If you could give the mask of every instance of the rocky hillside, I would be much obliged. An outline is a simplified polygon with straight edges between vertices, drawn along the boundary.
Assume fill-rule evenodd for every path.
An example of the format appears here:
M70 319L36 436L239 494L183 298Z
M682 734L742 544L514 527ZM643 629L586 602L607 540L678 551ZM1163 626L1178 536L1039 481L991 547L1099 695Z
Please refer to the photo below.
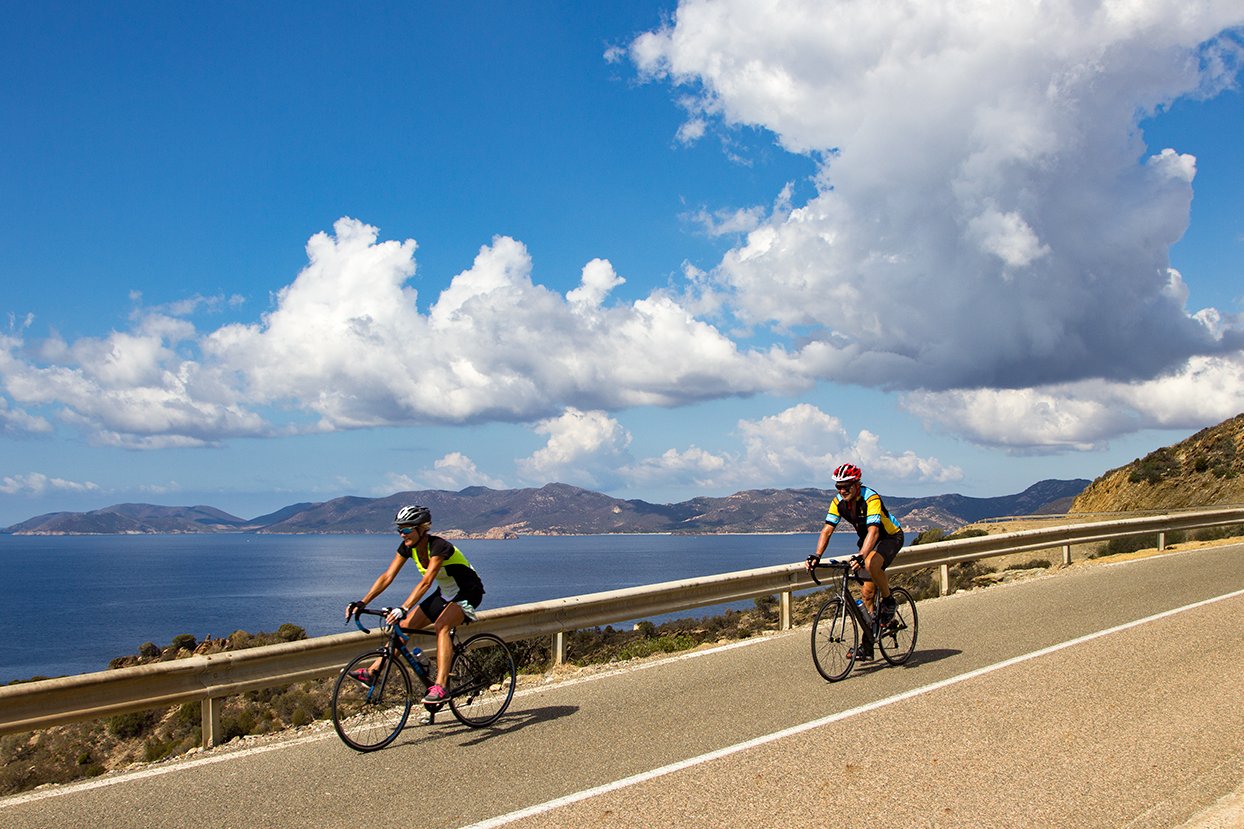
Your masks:
M1196 507L1230 504L1244 504L1244 412L1220 424L1203 430L1175 445L1158 449L1131 463L1106 473L1091 484L1073 502L1070 512L1107 512L1150 509Z
M639 500L624 500L563 484L549 484L537 489L497 490L476 486L456 492L437 490L398 493L382 498L343 497L324 502L292 505L270 514L246 520L206 507L171 507L125 504L85 513L58 513L36 517L5 530L16 534L85 534L251 532L278 533L369 533L390 531L393 516L401 504L420 503L432 508L435 529L442 534L499 537L519 535L558 535L661 532L696 533L814 532L821 526L825 508L835 493L820 489L770 489L742 491L726 497L702 497L674 504L654 504ZM951 531L980 518L1049 512L1085 488L1086 480L1043 481L1018 494L993 498L973 498L955 494L914 498L884 496L888 507L909 530L917 532L934 527Z

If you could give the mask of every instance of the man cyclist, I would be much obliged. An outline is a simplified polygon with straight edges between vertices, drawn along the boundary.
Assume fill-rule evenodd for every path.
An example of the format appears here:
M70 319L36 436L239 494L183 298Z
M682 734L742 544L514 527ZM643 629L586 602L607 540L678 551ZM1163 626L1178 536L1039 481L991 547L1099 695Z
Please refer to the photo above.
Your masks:
M433 625L437 635L437 677L421 702L428 704L444 702L453 651L450 630L468 620L474 620L485 591L478 575L461 551L444 538L430 534L431 514L428 508L417 505L407 505L398 510L394 522L403 538L390 565L377 579L361 600L348 604L346 610L347 620L389 586L407 561L413 559L423 577L402 604L392 609L387 619L390 624L400 623L404 630L417 630ZM367 669L359 669L357 679L366 683L379 664L378 660ZM451 592L453 598L446 601L441 589Z
M815 552L807 561L809 571L819 562L837 525L844 519L853 526L858 535L857 546L870 579L861 586L862 601L870 614L874 612L874 595L880 591L879 619L884 625L894 617L895 605L885 571L903 545L904 535L901 526L885 507L878 493L861 483L862 473L861 468L846 462L834 470L833 476L837 494L829 506ZM864 639L855 658L867 660L874 658L871 630L866 629Z

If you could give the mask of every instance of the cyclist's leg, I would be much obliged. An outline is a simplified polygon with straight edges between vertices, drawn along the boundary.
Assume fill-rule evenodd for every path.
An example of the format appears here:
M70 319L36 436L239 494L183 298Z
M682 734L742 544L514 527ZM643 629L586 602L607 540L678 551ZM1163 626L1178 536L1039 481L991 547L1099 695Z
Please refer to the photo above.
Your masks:
M457 604L452 602L446 604L435 621L435 628L437 635L437 676L436 683L444 688L447 686L453 653L451 630L464 622L466 617L463 608Z
M876 546L869 558L869 568L871 574L876 569L880 575L873 574L882 599L879 605L880 620L885 623L893 616L894 602L885 570L896 556L903 543L903 536L901 532L895 535L883 538Z
M417 607L398 624L404 630L416 630L428 627L431 623L418 607ZM381 666L381 659L376 659L368 669L373 673Z
M883 553L879 548L874 548L865 559L865 565L872 578L872 583L865 582L860 591L867 594L865 604L871 607L874 592L879 592L882 598L890 596L890 588L885 569L887 562Z

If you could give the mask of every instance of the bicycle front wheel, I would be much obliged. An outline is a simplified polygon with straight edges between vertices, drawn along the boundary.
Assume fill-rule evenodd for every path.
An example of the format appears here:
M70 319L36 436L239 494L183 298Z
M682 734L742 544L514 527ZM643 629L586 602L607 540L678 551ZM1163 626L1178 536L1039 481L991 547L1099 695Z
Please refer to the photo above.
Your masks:
M514 658L507 644L501 638L489 633L481 633L470 638L456 647L451 665L449 706L455 717L465 725L472 727L487 726L499 718L510 704L516 685L517 673Z
M845 678L853 667L859 639L859 626L854 616L850 613L841 596L835 596L824 603L815 616L812 628L812 654L814 663L819 673L828 681L833 682Z
M331 714L335 730L346 745L360 752L377 750L391 743L404 728L414 700L411 681L405 666L382 650L377 650L362 655L350 662L340 674L334 687L331 704ZM351 675L360 669L368 669L376 660L381 660L370 681L365 683Z
M918 628L917 612L914 600L908 591L902 588L893 588L891 594L895 601L896 607L894 618L886 624L881 626L877 640L883 657L890 665L902 665L908 660L914 651L916 643Z

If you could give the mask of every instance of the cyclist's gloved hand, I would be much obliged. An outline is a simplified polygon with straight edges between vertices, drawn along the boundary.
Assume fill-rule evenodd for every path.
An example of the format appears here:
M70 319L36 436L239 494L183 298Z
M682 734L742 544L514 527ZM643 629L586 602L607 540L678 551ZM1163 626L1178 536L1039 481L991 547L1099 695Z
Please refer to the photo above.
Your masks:
M398 606L391 609L386 619L390 624L395 624L403 619L407 614L407 609L402 606Z
M348 621L356 615L357 615L358 611L365 607L365 603L361 601L353 601L348 604L346 608L346 620Z
M817 555L809 555L806 560L806 566L809 571L813 569L815 565L819 563L820 559Z

